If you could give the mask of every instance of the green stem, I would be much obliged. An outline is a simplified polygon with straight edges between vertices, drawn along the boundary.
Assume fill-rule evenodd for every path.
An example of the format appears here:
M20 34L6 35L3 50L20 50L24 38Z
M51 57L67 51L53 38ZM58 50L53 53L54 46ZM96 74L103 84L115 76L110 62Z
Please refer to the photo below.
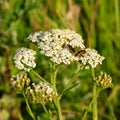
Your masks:
M50 83L39 75L38 73L33 70L31 70L32 72L33 73L41 80L46 83L50 85Z
M94 83L93 90L93 120L98 120L98 116L97 103L97 87L96 83ZM94 79L95 76L95 72L93 68L92 70L92 76Z
M39 115L38 117L37 115L37 120L41 120Z
M42 104L43 108L48 115L49 116L49 120L52 120L52 115L51 114L47 109L45 105L46 104Z
M85 120L85 118L91 107L93 103L93 98L89 105L86 109L83 115L82 120Z
M57 71L56 64L51 64L53 63L50 64L51 68L51 82L53 89L54 87L55 92L57 92L56 83L56 79ZM61 108L60 103L60 98L61 97L57 96L54 101L55 105L57 109L59 120L63 120Z
M43 103L42 105L46 113L49 114L47 109L45 105Z
M52 86L57 93L56 86L56 79L57 71L56 64L52 64L51 62L50 66L51 64L51 82Z
M36 119L31 109L27 98L24 92L21 94L23 94L27 107L27 109L30 115L33 119L33 120L37 120Z
M56 97L56 101L55 99L56 103L56 105L59 118L59 120L63 120L61 108L60 103L60 98L58 97Z
M98 116L97 105L97 86L98 85L94 84L93 89L93 120L98 120Z
M19 120L24 120L20 112L18 114Z
M65 87L61 93L61 98L63 94L69 87L76 79L75 78L79 75L80 71L79 69L79 71L75 73L75 74L72 78L66 85Z
M113 120L117 120L116 115L115 115L113 107L110 101L107 101L108 106L110 111L111 119Z

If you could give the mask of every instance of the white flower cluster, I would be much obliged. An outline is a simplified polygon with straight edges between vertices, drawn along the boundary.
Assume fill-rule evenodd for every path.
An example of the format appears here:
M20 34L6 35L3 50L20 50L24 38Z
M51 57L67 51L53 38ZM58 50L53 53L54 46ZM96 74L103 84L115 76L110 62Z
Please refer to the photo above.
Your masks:
M57 95L57 94L53 89L53 88L48 85L48 84L44 82L40 82L39 84L32 83L32 85L30 85L31 80L29 79L31 78L28 78L26 73L24 72L20 72L19 74L12 76L10 80L11 88L18 93L20 93L25 92L25 93L33 103L39 103L44 104L48 102L52 102L52 101Z
M105 72L100 72L100 75L99 76L94 78L94 80L97 84L98 85L102 87L104 89L108 88L113 87L112 80L111 76L106 74Z
M21 72L21 73L16 75L11 78L11 88L17 91L18 92L20 92L26 88L24 87L27 87L30 83L30 79L28 78L26 73Z
M48 84L41 82L38 84L33 83L31 88L30 86L26 89L26 93L30 98L33 103L39 103L44 104L48 102L52 102L52 101L57 95L57 93L52 89L54 88L51 88Z
M85 48L85 53L80 56L79 58L80 62L84 65L86 69L93 68L95 68L98 64L102 64L102 62L105 58L104 57L99 55L97 51L93 49L87 48L86 50Z
M75 32L68 29L62 29L64 30L57 29L53 29L49 31L48 31L41 33L43 32L36 32L38 33L30 34L31 35L27 38L30 39L33 43L34 41L38 42L38 47L40 50L41 54L43 54L48 57L50 57L50 59L54 62L58 64L64 63L65 64L69 64L73 61L78 61L78 57L75 56L71 51L68 46L69 45L73 47L74 48L84 49L85 48L83 39L82 39L80 35L76 33Z
M102 64L102 62L104 59L104 57L100 56L95 49L85 48L84 42L80 35L76 33L75 32L68 29L62 29L64 30L56 29L52 29L52 30L44 32L36 32L29 35L28 39L30 39L30 41L35 42L38 44L38 48L40 49L40 53L48 57L54 62L58 64L64 63L65 64L69 64L73 61L80 61L82 63L82 67L85 66L83 67L87 69L91 68L95 68L98 64Z
M28 49L23 47L19 49L18 49L16 54L13 59L14 59L15 66L19 69L21 70L30 71L30 69L35 67L36 66L34 54L35 56L36 52L30 49Z

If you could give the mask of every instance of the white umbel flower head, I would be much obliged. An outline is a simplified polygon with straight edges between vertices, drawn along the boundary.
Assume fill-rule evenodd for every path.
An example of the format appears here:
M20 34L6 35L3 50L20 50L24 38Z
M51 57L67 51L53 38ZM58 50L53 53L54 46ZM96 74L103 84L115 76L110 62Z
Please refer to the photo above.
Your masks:
M13 59L14 59L15 66L19 69L21 70L30 71L31 68L35 68L36 64L35 61L35 57L33 56L37 53L36 52L30 49L22 47L23 48L18 49L16 54Z
M85 53L83 54L79 57L79 54L78 56L80 61L85 67L87 69L91 68L95 68L98 64L102 64L102 62L105 58L104 57L99 55L97 51L93 49L87 48L86 50L85 48Z
M52 30L44 32L38 32L33 34L28 37L31 41L35 42L37 37L38 47L40 49L40 53L48 57L54 62L58 64L64 63L65 64L69 64L73 61L78 61L78 57L76 56L75 55L68 46L70 46L74 49L78 49L77 48L80 50L85 49L84 42L80 35L76 33L75 32L68 29L62 29L64 30L56 29L52 29Z
M26 94L28 95L33 103L39 103L44 104L48 102L52 102L52 101L57 95L57 93L52 89L54 88L52 88L47 84L43 82L41 82L38 84L33 83L31 88L30 85L26 90Z

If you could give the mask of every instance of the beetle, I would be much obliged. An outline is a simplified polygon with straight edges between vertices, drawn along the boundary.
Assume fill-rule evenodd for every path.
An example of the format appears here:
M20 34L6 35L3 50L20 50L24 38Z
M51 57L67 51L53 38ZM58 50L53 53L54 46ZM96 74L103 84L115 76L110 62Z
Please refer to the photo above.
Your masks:
M74 55L77 56L81 57L83 53L84 54L87 52L85 50L81 50L79 51Z
M77 52L75 50L71 45L67 45L71 51L75 53L75 56L77 56L81 57L81 55L86 53L86 51L85 50L81 50Z
M75 49L70 45L67 45L71 51L75 53Z

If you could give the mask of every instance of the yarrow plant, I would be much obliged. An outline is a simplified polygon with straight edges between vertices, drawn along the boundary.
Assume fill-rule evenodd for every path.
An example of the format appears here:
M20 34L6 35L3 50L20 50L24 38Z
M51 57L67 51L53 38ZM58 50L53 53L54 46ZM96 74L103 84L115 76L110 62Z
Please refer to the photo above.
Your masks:
M48 111L45 106L46 103L54 103L55 108L57 108L58 118L59 120L63 120L62 113L60 105L60 101L62 97L65 92L66 91L70 90L72 84L75 79L71 79L67 84L61 93L58 93L56 81L57 72L58 68L61 64L67 65L77 61L80 65L80 69L77 73L76 75L79 74L80 70L83 69L92 69L93 72L95 67L96 68L99 64L102 65L102 62L105 58L99 54L96 50L90 48L86 48L84 42L84 41L80 35L69 29L54 29L47 31L43 32L41 31L33 33L30 34L27 39L31 42L35 44L38 48L40 52L38 53L34 50L23 47L18 49L16 54L13 59L14 59L15 66L20 70L23 71L18 74L13 76L11 79L11 89L12 87L14 91L21 93L24 97L27 105L28 111L30 115L34 120L38 119L39 120L40 116L36 118L32 111L30 107L29 102L33 102L35 104L42 104L45 111L48 115L50 120L52 120L52 116L51 111ZM97 91L97 85L102 87L101 88L103 89L114 86L112 84L112 78L108 75L105 73L101 72L101 74L97 77L95 77L94 71L92 75L93 77L94 84L93 91L93 120L97 120ZM51 71L50 82L41 77L38 73L33 70L36 66L35 58L36 54L41 54L49 58L50 65ZM36 74L39 78L40 82L36 83L32 82L31 78L29 78L27 74L32 71L30 70L34 71L32 73ZM83 120L84 120L85 117L87 113L87 111L86 111L83 116Z

